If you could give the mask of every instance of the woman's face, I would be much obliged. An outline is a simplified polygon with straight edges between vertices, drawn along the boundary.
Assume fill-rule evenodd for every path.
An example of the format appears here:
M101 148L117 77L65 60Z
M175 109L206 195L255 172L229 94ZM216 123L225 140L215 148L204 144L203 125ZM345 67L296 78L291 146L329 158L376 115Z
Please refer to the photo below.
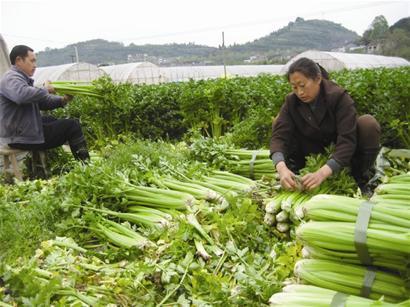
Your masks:
M303 73L295 72L289 75L289 81L292 87L293 91L301 101L305 103L309 103L315 100L315 99L319 93L320 89L321 77L319 74L316 79L307 78Z

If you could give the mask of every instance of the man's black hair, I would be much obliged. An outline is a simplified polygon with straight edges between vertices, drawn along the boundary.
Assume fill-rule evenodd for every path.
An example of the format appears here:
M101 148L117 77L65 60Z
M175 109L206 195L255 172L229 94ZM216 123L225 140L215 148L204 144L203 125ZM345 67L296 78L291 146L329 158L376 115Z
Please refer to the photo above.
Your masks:
M28 56L28 52L30 51L33 52L33 49L27 46L23 45L17 45L11 50L10 55L10 61L12 65L15 65L16 59L19 56L24 59L24 58Z

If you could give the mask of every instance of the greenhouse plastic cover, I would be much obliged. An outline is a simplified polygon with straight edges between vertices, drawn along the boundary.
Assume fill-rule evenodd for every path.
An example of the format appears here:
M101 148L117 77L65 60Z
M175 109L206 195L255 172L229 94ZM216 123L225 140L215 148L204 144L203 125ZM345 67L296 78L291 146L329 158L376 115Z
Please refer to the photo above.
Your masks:
M1 34L0 35L0 77L10 68L10 64L9 55L8 49L4 39L3 38Z
M53 81L75 81L90 82L103 76L105 72L96 66L92 64L86 63L70 63L70 64L42 67L37 68L35 72L33 77L35 86L41 86L46 80Z
M138 62L134 63L122 64L101 67L113 80L115 82L122 83L127 82L131 83L148 84L154 84L166 82L174 82L187 81L191 79L195 80L206 79L212 79L222 77L225 75L224 68L222 65L216 66L190 66L168 67L159 67L149 62ZM226 76L255 76L261 73L280 74L283 65L235 65L231 66L226 66Z
M318 63L329 71L336 71L344 69L372 68L381 67L393 67L406 66L410 64L407 60L399 57L391 57L378 55L346 53L310 50L299 54L290 60L286 64L282 69L282 72L285 73L293 62L302 57L307 57Z
M114 82L121 83L127 83L125 82L133 83L137 83L154 84L162 82L159 67L149 62L136 62L130 63L99 67L103 70L111 77Z
M187 81L191 79L195 80L220 78L225 76L224 66L220 65L216 66L195 66L173 67L166 67L160 68L162 79L166 82L172 82ZM226 73L227 77L234 76L241 76L245 77L256 76L263 73L270 74L280 74L283 65L234 65L230 66L226 66Z

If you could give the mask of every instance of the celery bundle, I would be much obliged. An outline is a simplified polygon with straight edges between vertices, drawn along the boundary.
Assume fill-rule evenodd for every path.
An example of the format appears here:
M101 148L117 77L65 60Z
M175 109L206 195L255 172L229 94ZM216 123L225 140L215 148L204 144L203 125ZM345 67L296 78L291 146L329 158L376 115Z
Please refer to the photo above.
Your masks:
M127 189L119 189L114 192L120 197L123 198L124 202L129 206L134 205L141 205L150 207L183 210L192 205L196 200L191 194L185 192L144 186L140 186L129 184Z
M363 200L344 196L321 194L313 197L302 206L303 215L310 220L319 221L329 221L352 222L356 221L360 205L365 201ZM410 206L402 205L392 205L387 202L380 202L373 206L371 215L370 228L372 228L372 224L380 224L396 226L404 228L405 229L397 229L397 233L404 232L408 232L410 228Z
M346 263L353 264L361 265L361 262L356 252L342 252L323 248L315 246L304 246L302 249L302 257L305 258L321 259L322 260L337 261ZM404 272L407 268L409 260L408 257L402 255L380 254L371 254L372 258L372 262L374 266L392 269L397 271Z
M297 212L301 211L301 206L315 194L312 193L321 193L329 191L329 185L323 185L312 191L305 191L301 188L295 191L291 191L283 190L273 197L264 199L263 204L265 208L265 215L264 220L267 225L276 227L279 232L289 234L290 231L293 232L295 226L299 225L304 216Z
M374 194L370 200L378 204L387 205L391 207L397 206L401 208L407 208L407 210L410 210L410 173L406 173L388 178L387 183L379 185L375 190Z
M99 92L95 86L91 84L79 84L78 82L64 81L55 81L50 84L54 87L58 95L59 94L63 95L65 94L73 96L79 96L77 95L86 96L97 98L101 98L103 97Z
M227 198L234 197L241 193L247 193L253 191L256 187L256 183L255 181L243 176L224 171L214 171L207 176L203 176L197 179L189 179L189 182L208 188L218 193L222 196Z
M303 256L322 259L342 261L355 264L361 263L355 244L356 222L359 209L364 200L334 195L316 195L302 205L299 215L314 221L300 225L296 232L298 238L304 243ZM372 264L378 266L404 272L408 271L408 264L410 257L410 239L409 235L410 223L410 211L408 206L381 202L373 205L370 219L366 234L366 244Z
M165 177L155 181L156 184L161 187L177 191L189 193L194 197L199 200L206 200L211 202L215 202L222 203L226 202L225 198L219 193L207 187L205 187L196 183L190 182L186 182L171 178Z
M201 179L205 182L220 187L242 193L243 192L250 192L256 188L256 182L246 177L228 172L220 171L213 171L213 173L208 176L203 176Z
M368 270L366 267L353 265L337 262L312 259L304 259L297 262L294 269L295 275L304 281L315 286L321 287L357 296L362 295L362 290L364 286L365 277ZM370 286L370 291L369 298L374 299L379 299L383 297L386 301L396 303L408 299L410 294L406 288L405 281L396 275L377 270L375 272L375 278L373 282Z
M355 184L353 179L348 174L346 170L342 170L341 172L325 181L318 187L312 190L304 191L302 180L303 176L309 173L312 173L319 169L328 159L330 154L315 154L317 155L312 155L307 158L306 166L300 170L300 175L295 177L297 185L296 191L281 191L276 196L264 200L266 214L265 215L265 223L272 226L275 226L279 232L286 233L290 230L293 234L293 227L299 224L304 217L302 205L314 195L319 194L327 193L348 195L353 193Z
M269 157L270 153L269 150L257 150L235 149L229 149L226 153L234 158L231 162L231 168L234 173L247 177L256 179L260 179L263 177L274 178L276 172L272 163L272 161Z
M355 263L359 260L356 249L355 242L355 223L333 222L309 222L299 226L296 231L296 235L304 244L313 249L314 255L320 258L325 258L332 257L332 259L339 259L346 262L349 259L353 259ZM408 229L402 227L380 224L371 224L367 232L367 240L366 244L371 258L374 264L403 271L407 270L407 265L410 253L410 238L408 234ZM328 252L323 254L318 251L325 248ZM408 260L403 262L406 258Z
M297 191L283 191L271 198L267 198L262 201L265 207L265 212L264 221L267 225L276 227L277 230L281 233L288 233L293 225L300 222L295 218L294 209L310 198L312 196L309 194Z
M146 209L143 211L136 211L135 208L131 208L130 212L119 212L103 208L104 209L99 209L91 207L79 206L87 210L96 211L107 215L116 217L134 224L140 225L144 225L149 227L153 227L162 228L169 226L169 221L163 214L158 214L156 209L148 207L140 207ZM114 225L110 225L110 228L115 228L117 232L119 228ZM130 234L123 231L119 231L123 233Z
M101 218L100 221L95 224L96 230L98 234L106 239L111 243L120 247L129 248L135 247L139 249L144 249L146 246L155 245L143 236L136 232L130 228L118 223L111 221L107 219Z
M365 307L378 306L382 307L407 306L404 301L402 304L396 304L384 302L380 300L376 301L370 299L352 295L347 295L340 292L309 285L292 284L285 286L282 290L282 292L274 294L269 300L270 306L297 307L330 307L334 299L335 295L341 296L344 302L344 307Z

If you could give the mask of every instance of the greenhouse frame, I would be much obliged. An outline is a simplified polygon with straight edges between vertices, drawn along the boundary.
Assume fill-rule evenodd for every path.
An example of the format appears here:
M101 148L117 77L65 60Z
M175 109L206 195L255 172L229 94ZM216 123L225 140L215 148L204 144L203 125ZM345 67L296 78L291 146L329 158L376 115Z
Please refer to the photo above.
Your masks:
M33 77L35 86L40 86L46 81L78 81L87 83L97 79L105 75L104 71L95 65L87 63L73 63L61 65L42 67L37 68L35 72Z
M286 73L290 65L298 59L304 57L311 59L318 63L329 71L337 71L345 69L376 68L379 67L386 67L391 68L403 66L408 66L410 63L406 59L398 57L391 57L378 55L335 52L308 50L297 55L287 62L282 69L282 73Z
M116 65L104 66L99 67L106 72L105 73L109 75L115 83L123 83L146 84L157 84L163 82L160 71L158 66L149 62L136 62L130 63Z
M225 75L224 66L220 65L206 66L187 66L165 67L159 67L149 62L138 62L134 63L131 63L99 67L102 69L117 83L125 83L127 82L137 84L154 84L170 82L182 82L192 80L213 79L222 77ZM280 74L283 65L233 65L231 66L226 66L226 73L227 77L238 76L246 77L255 76L262 73L275 74Z
M225 76L224 66L220 65L215 65L211 66L192 66L170 67L164 67L159 69L163 78L164 82L176 82L187 81L191 79L195 80L220 78ZM229 77L235 76L246 77L256 76L263 73L268 74L280 74L283 65L232 65L230 66L226 66L226 76Z

